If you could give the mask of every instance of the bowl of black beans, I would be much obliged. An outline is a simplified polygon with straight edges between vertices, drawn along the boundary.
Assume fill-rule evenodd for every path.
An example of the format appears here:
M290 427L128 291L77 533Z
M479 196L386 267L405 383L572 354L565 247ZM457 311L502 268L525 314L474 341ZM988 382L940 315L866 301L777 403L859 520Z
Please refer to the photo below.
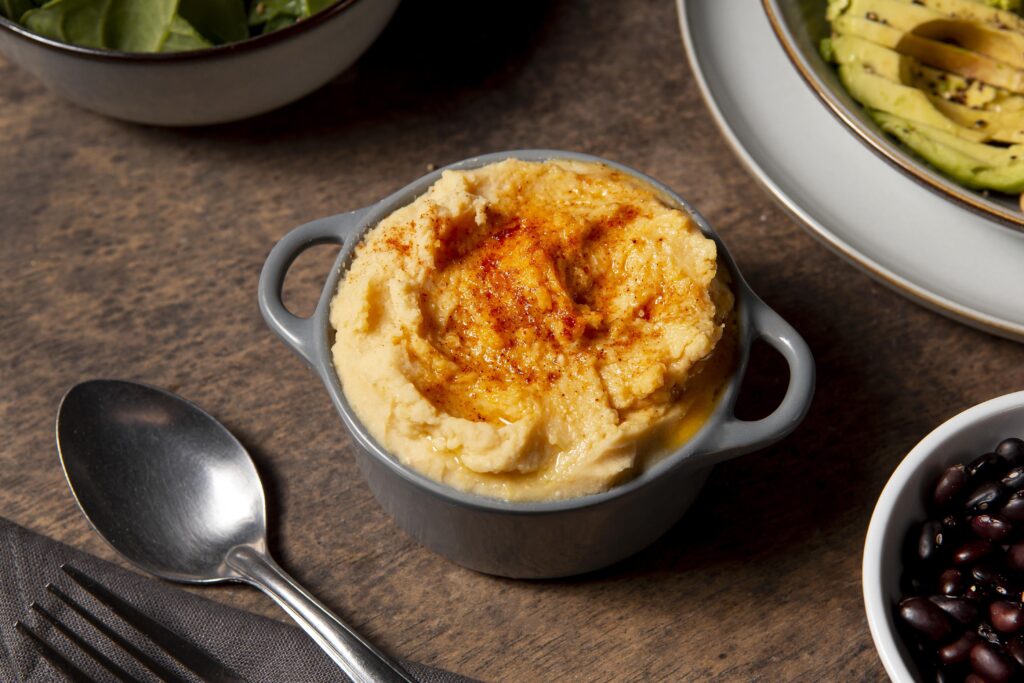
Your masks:
M866 539L863 569L863 588L869 626L884 667L893 681L1000 683L1024 680L1024 391L984 402L952 418L923 439L906 457L889 480L875 508Z

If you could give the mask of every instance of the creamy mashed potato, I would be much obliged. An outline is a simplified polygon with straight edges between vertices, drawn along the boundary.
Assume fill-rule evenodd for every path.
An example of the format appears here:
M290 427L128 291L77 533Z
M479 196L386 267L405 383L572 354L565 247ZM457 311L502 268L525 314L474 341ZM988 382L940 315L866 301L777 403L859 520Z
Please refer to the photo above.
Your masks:
M602 165L567 161L529 162L510 160L469 171L446 171L424 196L388 216L366 235L331 304L334 364L347 399L376 440L405 464L454 488L508 500L560 499L602 491L634 474L652 454L683 441L699 428L733 369L732 298L725 271L719 271L715 243L703 235L687 213L664 204L647 184Z

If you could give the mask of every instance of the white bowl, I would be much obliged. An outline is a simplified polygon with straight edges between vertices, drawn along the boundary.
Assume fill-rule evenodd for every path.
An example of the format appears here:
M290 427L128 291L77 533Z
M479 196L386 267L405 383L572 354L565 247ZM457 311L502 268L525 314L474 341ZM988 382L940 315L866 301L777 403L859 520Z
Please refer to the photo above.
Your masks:
M260 114L292 102L322 86L352 64L382 32L400 0L339 0L336 4L307 19L273 33L202 50L171 53L129 53L75 46L46 38L0 16L0 49L8 59L43 82L50 90L80 106L114 118L152 125L187 126L221 123Z
M868 530L865 545L862 572L863 593L869 626L874 643L887 673L895 683L912 683L916 680L911 672L916 670L909 651L895 630L894 607L900 599L899 579L902 570L901 551L905 536L912 525L926 520L925 501L941 473L953 464L970 462L980 454L991 451L1003 438L1024 436L1024 390L984 402L957 415L941 425L924 438L904 459L892 475L877 502Z

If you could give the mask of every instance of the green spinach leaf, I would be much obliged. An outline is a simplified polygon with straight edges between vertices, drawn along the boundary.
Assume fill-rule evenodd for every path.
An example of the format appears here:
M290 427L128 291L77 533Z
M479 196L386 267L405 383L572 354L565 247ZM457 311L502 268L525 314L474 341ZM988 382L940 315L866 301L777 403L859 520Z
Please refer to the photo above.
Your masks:
M193 50L211 47L211 43L205 38L185 19L181 15L176 15L171 22L169 31L160 47L160 52L172 52Z
M108 15L105 39L109 47L119 50L134 52L154 52L159 51L167 36L177 12L178 0L112 0Z
M30 10L22 16L22 23L28 28L45 36L86 47L105 48L123 51L157 52L166 39L176 12L177 0L52 0L39 8Z
M87 47L100 48L108 47L103 36L108 14L113 0L53 0L41 7L27 11L23 16L21 22L29 29L50 38Z
M19 22L24 13L36 7L31 0L0 0L0 16L3 16L13 21Z
M208 40L216 44L235 42L247 39L249 34L244 0L180 0L178 12L192 27Z
M333 4L337 0L256 0L251 7L249 15L249 26L262 26L262 33L268 33L310 16Z
M0 0L0 14L19 22L41 35L65 42L89 47L134 52L178 51L198 49L243 40L253 35L275 31L312 15L333 4L336 0Z

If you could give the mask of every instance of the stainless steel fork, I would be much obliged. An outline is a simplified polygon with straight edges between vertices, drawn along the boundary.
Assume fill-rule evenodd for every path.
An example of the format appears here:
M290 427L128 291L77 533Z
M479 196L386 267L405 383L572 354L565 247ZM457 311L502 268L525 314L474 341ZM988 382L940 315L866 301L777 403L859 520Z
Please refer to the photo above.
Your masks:
M219 662L207 652L151 618L95 580L66 563L61 568L71 579L112 612L149 639L158 647L204 681L215 683L247 683L245 679ZM147 654L112 629L76 600L52 583L47 585L47 590L90 624L93 628L159 678L168 683L188 683L184 678ZM139 680L115 662L36 601L29 607L41 620L50 624L68 641L81 650L119 680L133 682ZM73 683L94 683L94 679L75 664L52 643L43 638L37 630L20 621L15 624L16 629L32 642L44 658Z

